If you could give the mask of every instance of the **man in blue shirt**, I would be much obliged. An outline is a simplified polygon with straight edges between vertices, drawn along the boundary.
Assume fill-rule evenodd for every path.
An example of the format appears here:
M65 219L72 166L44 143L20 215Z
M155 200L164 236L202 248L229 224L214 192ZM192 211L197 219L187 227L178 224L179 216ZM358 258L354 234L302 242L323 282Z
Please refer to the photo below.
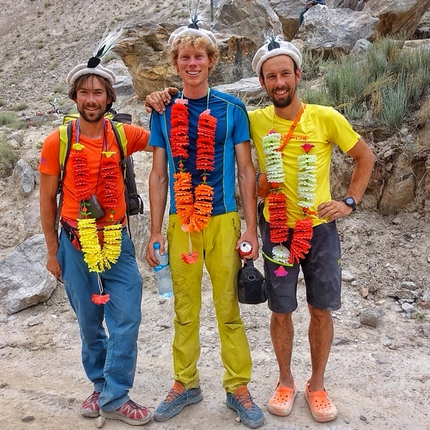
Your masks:
M162 233L163 219L167 198L167 191L170 186L170 206L168 230L169 256L175 300L175 330L173 344L174 384L164 401L158 406L154 417L156 421L166 421L179 413L184 407L202 400L197 362L200 356L199 325L200 318L203 264L205 265L212 282L214 304L220 337L222 362L225 368L223 385L227 395L226 405L238 413L243 424L250 428L260 428L265 419L260 409L253 401L247 387L250 380L252 367L250 351L238 304L237 278L241 263L237 248L244 241L250 242L253 250L247 258L258 258L258 246L256 216L255 171L251 156L248 116L244 105L238 98L209 88L208 77L219 57L217 42L213 33L199 28L195 22L189 26L177 29L169 38L172 62L182 80L183 90L167 106L162 114L154 112L151 117L151 129L150 144L153 148L153 164L149 179L149 188L151 219L151 232L146 251L146 259L153 268L158 262L154 253L154 243L159 242L161 253L166 249ZM246 222L246 231L241 235L241 223L235 200L236 166L238 183Z

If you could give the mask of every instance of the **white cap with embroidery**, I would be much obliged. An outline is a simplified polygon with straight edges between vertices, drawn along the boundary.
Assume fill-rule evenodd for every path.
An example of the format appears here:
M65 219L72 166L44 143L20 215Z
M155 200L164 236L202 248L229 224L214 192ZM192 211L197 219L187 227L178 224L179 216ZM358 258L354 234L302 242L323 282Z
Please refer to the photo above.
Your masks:
M292 58L298 68L301 68L302 62L302 55L298 49L290 42L284 41L278 38L272 38L257 51L252 61L252 68L258 76L260 75L262 66L265 61L270 58L280 55L286 55Z
M169 46L173 48L174 42L183 36L190 35L188 36L202 37L206 38L212 45L217 46L217 41L214 35L211 31L199 28L197 14L193 14L195 15L190 19L190 23L188 26L184 26L180 27L173 32L170 36L168 42Z
M87 64L80 64L74 67L69 73L65 81L70 85L73 85L76 80L80 77L87 74L93 74L101 76L108 80L112 86L114 85L116 80L116 75L110 70L100 64L101 60L121 38L122 34L122 29L118 29L111 32L106 36L102 40L95 51L94 56L90 58Z
M74 82L80 77L87 74L95 74L103 77L109 81L112 86L113 86L116 80L116 75L110 70L106 68L99 64L93 68L87 64L79 64L71 70L66 79L66 81L69 85L73 85Z

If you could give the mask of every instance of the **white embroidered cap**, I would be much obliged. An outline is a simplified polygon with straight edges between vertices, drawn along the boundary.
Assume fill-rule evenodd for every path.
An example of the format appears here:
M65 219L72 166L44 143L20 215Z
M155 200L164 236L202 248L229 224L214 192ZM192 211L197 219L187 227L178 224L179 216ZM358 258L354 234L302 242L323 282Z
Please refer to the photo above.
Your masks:
M261 70L263 64L266 60L275 56L282 55L286 55L291 57L299 69L301 68L302 62L302 55L300 52L292 43L277 39L273 38L260 48L256 53L252 61L252 69L256 72L257 76L260 76Z
M79 64L71 70L67 77L66 81L69 85L73 85L74 82L81 76L88 74L95 74L101 76L105 78L109 81L112 86L115 84L116 79L116 75L110 70L104 67L100 64L94 67L90 67L89 64Z
M168 41L169 47L173 47L175 41L183 36L187 35L199 37L205 37L212 45L217 46L217 41L214 35L211 31L203 29L198 28L194 28L186 26L182 26L175 30L170 36Z

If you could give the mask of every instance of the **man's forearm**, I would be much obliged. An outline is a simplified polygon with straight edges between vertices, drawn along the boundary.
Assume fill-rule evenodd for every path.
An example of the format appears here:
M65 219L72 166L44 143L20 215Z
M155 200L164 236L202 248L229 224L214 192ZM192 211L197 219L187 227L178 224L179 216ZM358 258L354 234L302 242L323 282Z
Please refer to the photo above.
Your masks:
M159 178L155 178L150 176L149 183L150 216L151 222L150 230L152 234L157 234L161 233L162 229L164 216L167 200L167 177L163 182Z
M56 198L52 198L47 201L41 201L40 206L40 213L42 230L44 234L47 248L48 255L52 256L56 256L58 249L58 231L55 230L55 223L57 212L57 207Z
M356 163L354 169L351 179L347 194L355 199L358 204L369 182L373 168L375 159L373 153L366 143L361 138L352 150L347 153L354 158Z
M238 181L240 194L243 208L244 212L245 220L248 230L257 230L257 201L255 189L255 171L252 167L252 169L246 169L246 171L242 173L238 174Z

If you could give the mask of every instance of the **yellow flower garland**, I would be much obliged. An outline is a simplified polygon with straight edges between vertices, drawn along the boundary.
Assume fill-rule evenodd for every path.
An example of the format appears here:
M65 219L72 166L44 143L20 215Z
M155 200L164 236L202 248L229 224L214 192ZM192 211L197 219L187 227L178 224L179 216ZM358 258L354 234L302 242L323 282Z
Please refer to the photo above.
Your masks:
M110 269L112 264L116 263L121 252L122 230L122 225L117 223L116 224L108 225L103 228L103 247L100 246L98 232L95 218L88 218L84 206L79 218L77 220L79 239L84 256L84 260L87 264L90 272L95 272L100 273L107 269ZM74 143L72 147L71 157L72 161L76 194L80 201L88 200L90 193L87 176L88 168L88 163L86 155L82 152L85 146L79 143ZM118 176L118 172L111 168L109 163L103 170L101 176L105 181L109 180L111 184L111 188L115 188L116 180ZM118 199L115 194L111 196L108 206L111 211L110 216L113 221L113 209L117 204ZM102 153L108 159L115 153L106 151ZM105 170L108 170L109 178L105 178L106 176Z
M82 218L78 220L78 229L80 238L81 248L84 255L84 260L87 264L90 272L102 272L106 269L110 269L112 264L116 264L121 251L121 240L122 224L116 224L105 226L103 230L103 247L100 246L95 218Z

